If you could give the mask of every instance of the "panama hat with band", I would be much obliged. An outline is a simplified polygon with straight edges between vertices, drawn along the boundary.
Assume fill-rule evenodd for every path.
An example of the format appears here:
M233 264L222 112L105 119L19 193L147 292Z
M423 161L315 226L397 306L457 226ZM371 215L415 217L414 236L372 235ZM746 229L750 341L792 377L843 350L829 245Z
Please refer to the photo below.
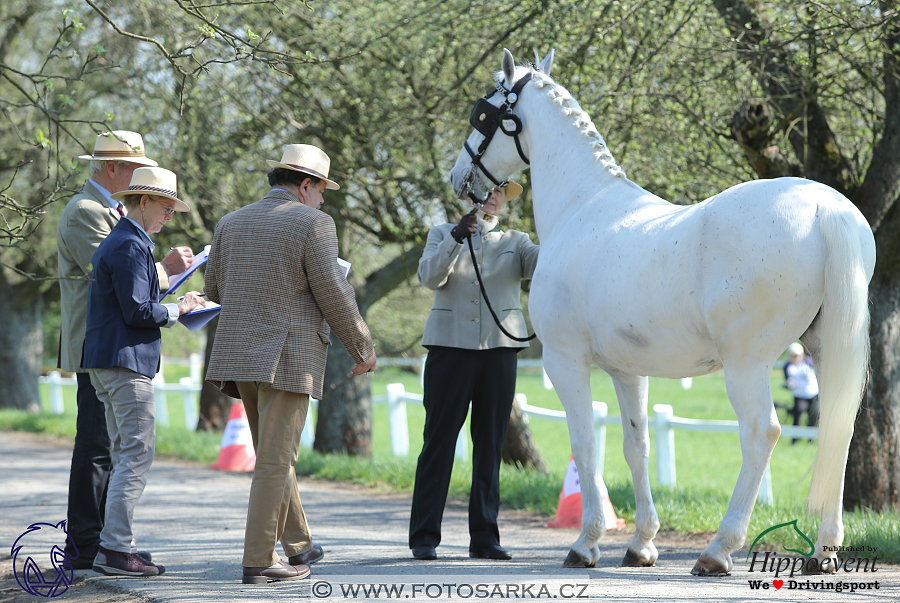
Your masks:
M142 167L134 170L129 187L125 190L112 194L112 198L118 201L123 201L126 196L137 194L145 194L153 196L164 197L175 201L174 210L181 212L190 212L190 207L177 197L177 179L176 174L166 169L157 167Z
M339 190L341 186L328 178L330 163L330 159L324 151L315 146L304 144L288 144L283 146L283 156L281 161L267 160L268 165L274 168L281 168L304 173L321 179L326 182L326 189Z
M142 137L139 133L128 131L113 131L100 134L97 136L92 154L80 156L77 158L98 161L123 161L156 167L159 163L146 157Z

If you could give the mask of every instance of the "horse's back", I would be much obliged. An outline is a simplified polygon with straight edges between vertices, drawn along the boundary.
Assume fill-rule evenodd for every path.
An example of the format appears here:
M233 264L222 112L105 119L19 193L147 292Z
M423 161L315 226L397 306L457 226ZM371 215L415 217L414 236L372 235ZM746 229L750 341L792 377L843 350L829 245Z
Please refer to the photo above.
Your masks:
M705 374L719 368L728 353L754 343L761 357L773 359L792 341L799 337L815 317L824 293L825 242L816 222L822 213L844 212L849 222L868 228L858 211L847 199L829 187L807 180L786 178L743 183L694 206L674 206L648 193L640 194L595 213L592 220L587 213L574 216L564 233L549 242L542 241L541 257L532 292L532 317L541 338L559 338L571 344L580 339L597 365L629 372L669 377ZM560 297L566 299L567 312L563 315L545 309L558 306ZM863 246L867 234L859 230Z

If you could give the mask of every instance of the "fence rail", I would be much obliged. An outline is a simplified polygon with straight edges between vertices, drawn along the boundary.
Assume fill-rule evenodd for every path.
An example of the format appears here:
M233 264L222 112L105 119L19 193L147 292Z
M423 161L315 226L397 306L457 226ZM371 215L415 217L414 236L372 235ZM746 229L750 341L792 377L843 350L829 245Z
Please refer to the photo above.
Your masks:
M738 421L693 419L675 416L671 405L655 404L648 425L653 430L658 484L676 486L675 430L740 434ZM156 399L157 424L169 425L169 393L178 393L183 409L185 424L189 429L198 422L201 362L197 354L197 358L190 360L191 376L183 378L176 384L163 382L162 371L153 379ZM384 395L373 397L372 404L387 404L392 455L402 457L409 456L410 450L406 404L422 405L423 395L406 392L402 383L388 384ZM598 467L602 474L604 467L607 426L621 426L621 416L609 416L607 403L593 401L593 421ZM76 379L63 377L55 371L38 380L49 387L50 411L56 414L63 414L63 388L76 386ZM530 418L560 422L566 422L566 412L529 405L524 394L516 394L517 401L523 413ZM801 439L818 439L818 427L782 426L781 436ZM317 400L311 400L308 417L301 438L301 445L312 449L314 438L313 412L317 407ZM767 466L757 499L763 505L774 505L770 470ZM466 459L468 454L467 430L463 428L458 434L455 452L457 458ZM421 365L424 361L417 359L394 359L411 366ZM530 365L540 367L540 361L524 361ZM400 362L390 364L401 366Z

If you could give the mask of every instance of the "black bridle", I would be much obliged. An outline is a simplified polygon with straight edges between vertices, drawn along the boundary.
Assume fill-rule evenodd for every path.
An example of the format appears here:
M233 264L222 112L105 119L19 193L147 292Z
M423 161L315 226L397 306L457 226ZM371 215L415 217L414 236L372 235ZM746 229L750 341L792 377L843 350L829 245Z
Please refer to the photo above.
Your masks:
M463 183L461 193L470 197L473 202L480 205L487 202L491 191L488 191L482 200L475 196L472 190L472 181L475 169L479 170L497 187L503 187L508 184L508 180L501 181L495 178L483 164L481 158L492 140L498 128L505 134L514 138L519 157L530 166L530 160L524 155L519 136L522 131L522 122L512 111L524 86L531 80L532 74L528 73L516 82L512 89L508 91L500 82L496 84L495 90L478 100L470 116L470 124L485 137L476 152L465 142L464 147L472 159L472 166ZM489 99L498 93L504 95L504 103L497 107L490 103Z

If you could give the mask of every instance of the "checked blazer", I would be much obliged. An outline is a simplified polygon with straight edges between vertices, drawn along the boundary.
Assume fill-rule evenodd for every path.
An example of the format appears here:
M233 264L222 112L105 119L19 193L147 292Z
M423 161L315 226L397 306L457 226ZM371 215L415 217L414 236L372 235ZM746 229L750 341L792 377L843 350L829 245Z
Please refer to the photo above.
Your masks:
M328 214L304 205L294 195L276 188L261 200L222 217L216 228L205 273L205 291L209 299L223 305L205 378L231 397L240 398L234 381L270 383L274 389L304 394L321 400L327 351L331 328L357 364L363 362L374 353L373 343L367 326L359 314L354 291L343 275L337 263L338 244L334 222Z
M89 282L87 278L90 274L92 258L97 249L119 221L120 216L104 199L103 194L88 180L82 190L69 201L61 216L57 231L58 257L58 274L60 278L61 310L61 329L58 367L69 372L81 371L82 354L85 337ZM156 264L159 287L163 290L168 289L168 280L162 264Z

